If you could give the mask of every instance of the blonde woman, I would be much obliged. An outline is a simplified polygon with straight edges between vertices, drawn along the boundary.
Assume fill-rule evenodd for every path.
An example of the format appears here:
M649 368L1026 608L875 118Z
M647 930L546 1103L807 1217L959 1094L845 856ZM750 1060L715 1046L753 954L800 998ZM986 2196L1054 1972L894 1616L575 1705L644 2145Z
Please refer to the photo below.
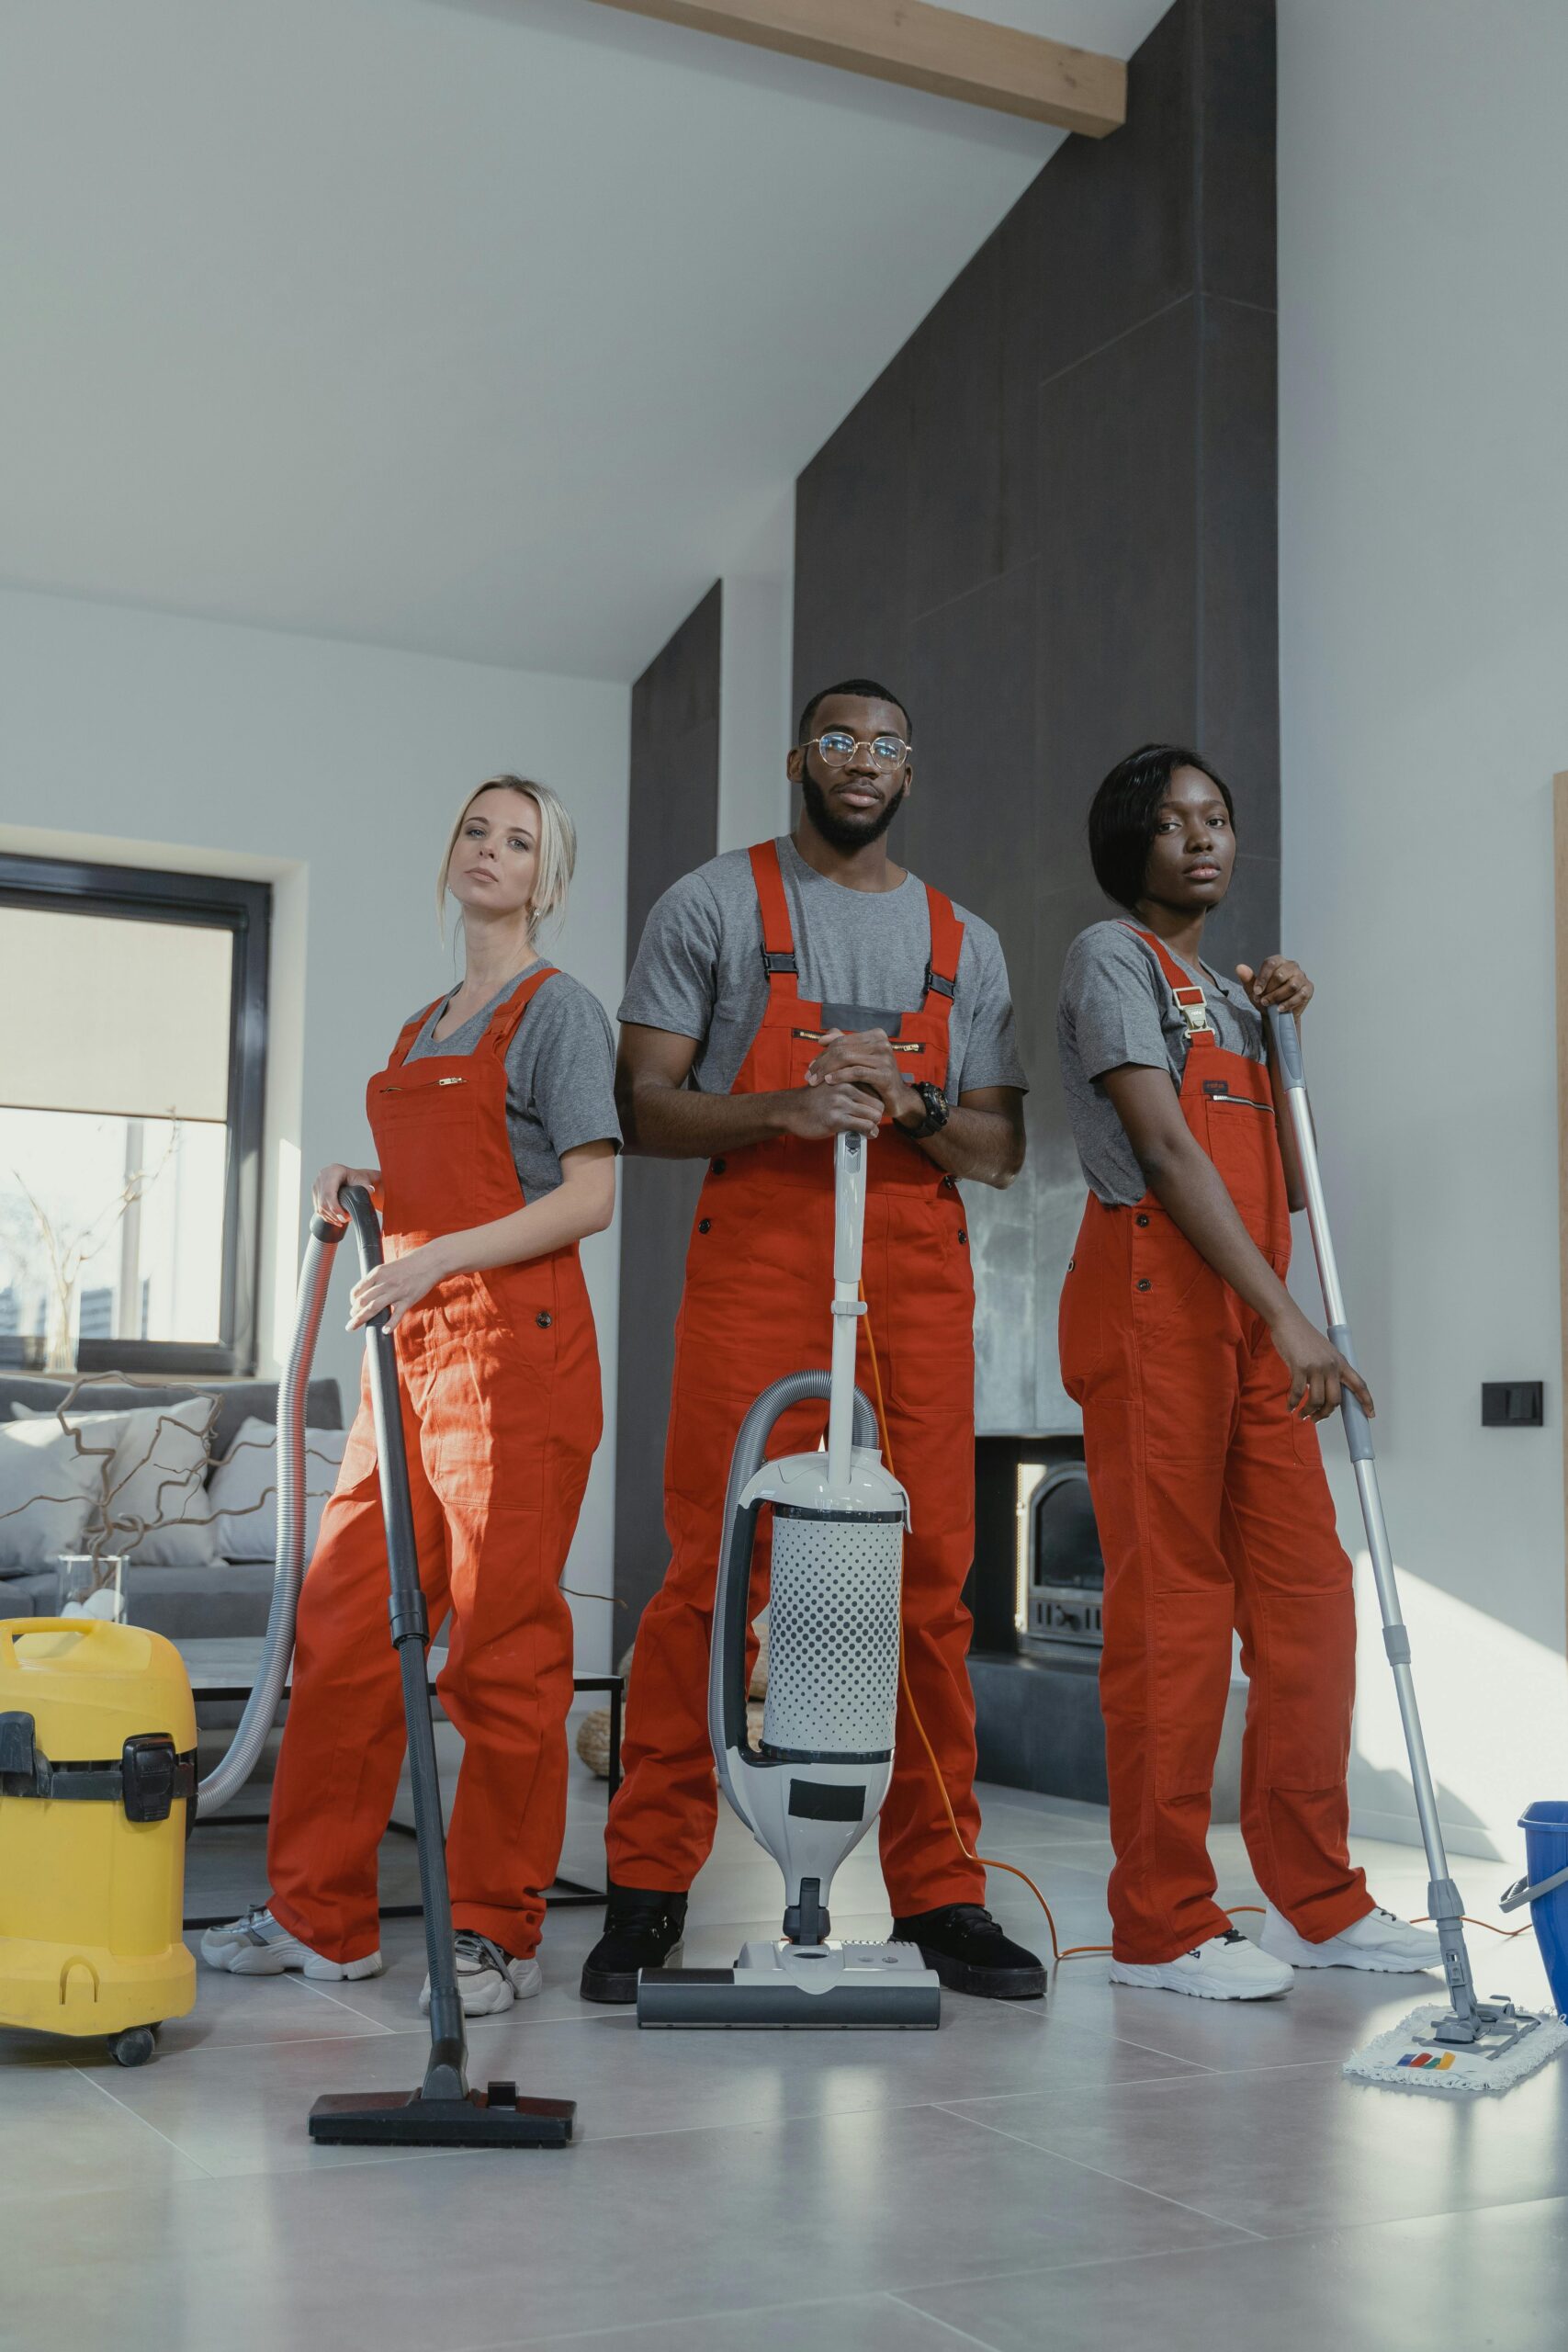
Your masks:
M386 1309L395 1335L422 1580L435 1626L449 1625L441 1700L466 1741L447 1840L459 1983L468 2014L490 2014L539 1990L536 1942L564 1833L568 1760L565 1724L572 1695L570 1614L558 1585L602 1426L599 1359L577 1245L612 1220L617 1143L610 1024L593 995L538 956L537 931L563 909L576 854L571 820L548 788L506 775L485 784L461 808L439 870L438 904L457 900L466 955L460 986L408 1021L367 1097L378 1168L324 1167L313 1186L316 1213L342 1224L344 1185L370 1188L382 1212L388 1262L354 1286L351 1329ZM372 1422L364 1397L300 1598L291 1701L270 1811L268 1904L203 1938L203 1959L233 1973L358 1979L379 1973L377 1862L403 1752L398 1665L386 1637L387 1567Z

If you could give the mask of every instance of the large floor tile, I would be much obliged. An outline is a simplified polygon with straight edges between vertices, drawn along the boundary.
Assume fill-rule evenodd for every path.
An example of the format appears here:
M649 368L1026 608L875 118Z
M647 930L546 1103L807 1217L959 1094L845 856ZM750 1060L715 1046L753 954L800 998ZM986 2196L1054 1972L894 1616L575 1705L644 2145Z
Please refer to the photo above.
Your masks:
M393 2034L344 2013L347 2030L342 2039L217 2046L191 2052L163 2052L146 2067L129 2071L104 2064L86 2078L106 2098L149 2128L209 2176L224 2177L330 2168L338 2165L382 2161L381 2153L311 2145L306 2120L313 2100L323 2092L416 2087L428 2052L427 2036Z
M1312 2064L1341 2064L1357 2047L1393 2025L1418 2003L1439 2000L1442 1989L1437 1977L1373 1975L1349 1971L1297 1972L1290 1992L1278 1998L1243 2003L1209 2001L1164 1991L1111 1984L1107 1958L1092 1956L1070 1962L1056 1973L1052 1996L1062 2014L1083 2015L1102 2030L1215 2071L1248 2071Z
M1446 2217L1406 2221L1078 2269L1052 2270L908 2293L910 2307L941 2319L991 2352L1038 2352L1041 2346L1100 2347L1160 2346L1160 2352L1213 2352L1216 2345L1253 2345L1280 2352L1434 2352L1434 2347L1493 2346L1499 2352L1561 2352L1568 2265L1568 2202L1556 2199L1471 2212L1460 2225Z
M1568 2067L1558 2065L1500 2098L1445 2098L1348 2084L1335 2064L1180 2076L1112 2086L1073 2110L1037 2094L961 2103L955 2112L1264 2235L1440 2213L1568 2194Z
M748 2309L653 2324L637 2323L628 2328L513 2340L534 2352L962 2352L963 2344L974 2341L943 2321L917 2311L910 2303L886 2294L759 2310ZM463 2352L512 2352L512 2346L463 2347Z
M461 2154L143 2189L133 2180L95 2208L91 2232L66 2230L50 2197L0 2203L6 2321L20 2345L74 2352L277 2352L278 2346L373 2346L380 2352L496 2345L736 2311L737 2304L788 2305L806 2285L822 2301L998 2274L1037 2256L1046 2215L1054 2260L1103 2262L1224 2240L1227 2225L928 2108L834 2115L780 2125L593 2142L557 2154Z
M1110 2038L1081 2020L1052 2018L1045 2009L950 1998L936 2033L684 2033L640 2030L631 2012L585 2011L580 2022L536 2020L534 2002L468 2028L470 2079L513 2078L528 2089L578 2100L580 2141L703 2130L721 2131L860 2109L906 2108L1032 2091L1045 2100L1071 2103L1103 2086L1190 2071L1181 2061ZM309 2108L319 2093L414 2085L422 2075L427 2045L421 2032L366 2032L349 2041L218 2049L129 2075L107 2067L100 2086L211 2174L283 2171L355 2160L349 2151L313 2148L305 2132Z
M149 2189L203 2177L198 2164L76 2071L65 2054L85 2045L0 2031L0 2068L5 2074L0 2099L0 2212L15 2199L33 2199L43 2186L58 2205L62 2227L73 2212L95 2211L130 2182ZM9 2286L0 2283L0 2342L4 2342Z

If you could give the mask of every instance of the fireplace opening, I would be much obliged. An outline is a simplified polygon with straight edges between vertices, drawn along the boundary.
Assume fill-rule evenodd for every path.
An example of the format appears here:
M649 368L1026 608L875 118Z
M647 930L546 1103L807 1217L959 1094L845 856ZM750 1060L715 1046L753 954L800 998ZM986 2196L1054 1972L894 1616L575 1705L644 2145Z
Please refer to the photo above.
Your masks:
M1080 1459L1055 1463L1031 1480L1027 1495L1021 1491L1019 1519L1021 1543L1019 1646L1026 1656L1056 1657L1066 1652L1098 1654L1102 1645L1103 1563L1085 1465ZM1021 1468L1021 1490L1027 1472Z

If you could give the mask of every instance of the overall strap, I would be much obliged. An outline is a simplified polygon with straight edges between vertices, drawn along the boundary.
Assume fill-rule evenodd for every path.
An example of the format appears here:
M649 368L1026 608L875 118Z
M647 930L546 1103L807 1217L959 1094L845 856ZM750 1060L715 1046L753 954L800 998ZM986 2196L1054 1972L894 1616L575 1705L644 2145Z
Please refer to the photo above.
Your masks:
M761 955L771 996L778 983L779 993L788 999L798 998L798 967L776 842L773 840L752 846L749 852L759 904L762 933Z
M388 1067L394 1068L401 1065L430 1016L445 1000L438 999L434 1001L410 1020L400 1033L389 1057Z
M543 965L532 971L498 1007L474 1051L489 1048L498 1059L502 1061L529 1005L541 986L555 974L558 967Z
M928 1014L941 1011L945 1019L955 996L964 928L957 917L951 900L943 894L926 885L930 929L930 958L925 973L922 1012Z
M1191 982L1186 972L1156 934L1128 923L1124 926L1152 953L1167 982L1184 1023L1189 1043L1201 1036L1213 1043L1214 1035L1204 990Z

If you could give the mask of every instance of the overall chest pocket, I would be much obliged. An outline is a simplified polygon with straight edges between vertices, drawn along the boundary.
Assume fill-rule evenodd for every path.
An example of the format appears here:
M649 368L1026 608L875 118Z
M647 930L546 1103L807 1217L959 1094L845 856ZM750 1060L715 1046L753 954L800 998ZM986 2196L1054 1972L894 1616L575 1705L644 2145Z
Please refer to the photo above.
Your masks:
M1242 1112L1261 1113L1272 1121L1275 1114L1275 1104L1265 1093L1250 1094L1233 1091L1228 1080L1222 1079L1203 1080L1202 1091L1211 1106L1219 1110L1235 1109ZM1259 1087L1265 1084L1260 1075Z

